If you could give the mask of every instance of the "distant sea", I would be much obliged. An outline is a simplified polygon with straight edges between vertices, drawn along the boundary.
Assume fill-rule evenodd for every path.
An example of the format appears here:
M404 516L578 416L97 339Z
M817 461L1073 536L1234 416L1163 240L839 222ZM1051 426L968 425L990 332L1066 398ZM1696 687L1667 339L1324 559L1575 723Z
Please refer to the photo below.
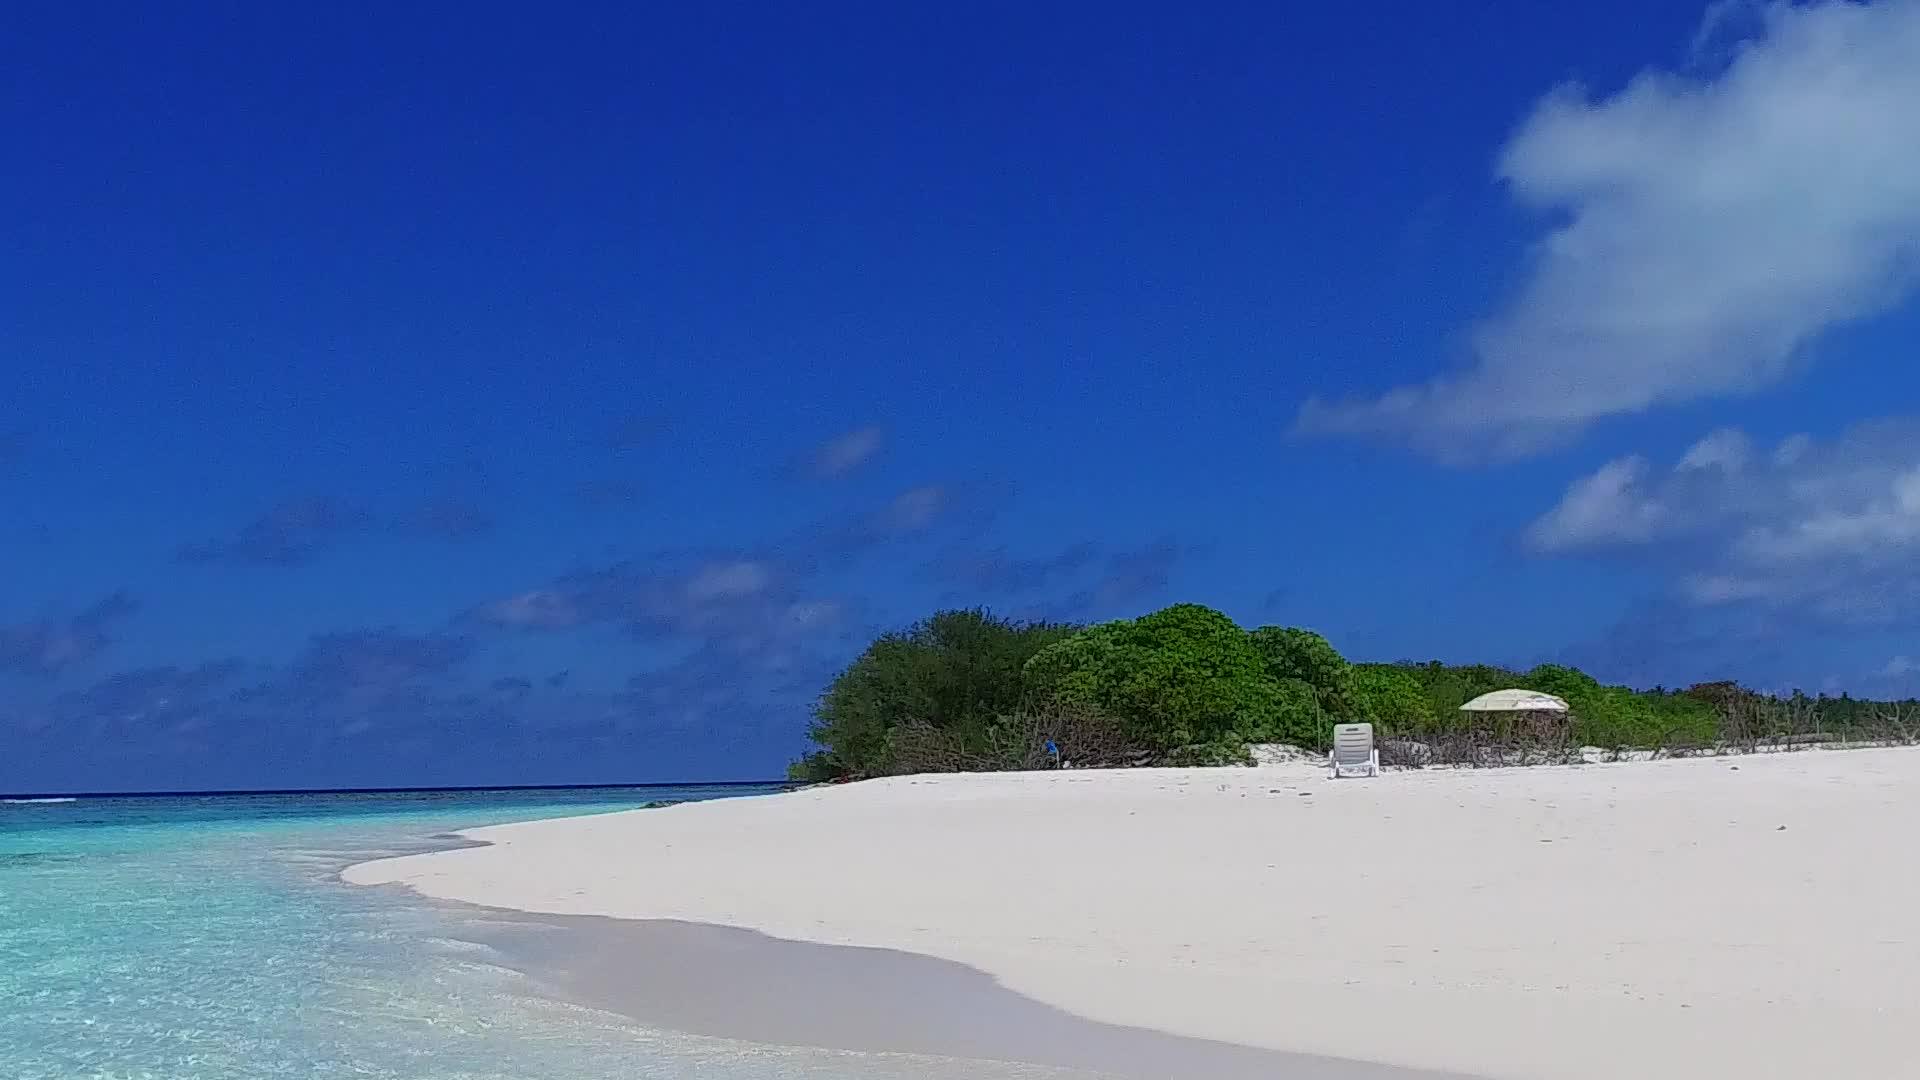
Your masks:
M1017 1067L758 1046L652 1030L634 1021L548 999L526 977L498 965L485 947L462 939L460 914L392 890L355 888L338 882L339 869L366 859L448 846L450 831L502 822L630 809L646 804L764 793L772 786L77 798L0 802L0 1078L7 1080L346 1080L762 1080L898 1080L932 1076L1002 1080L1048 1073Z

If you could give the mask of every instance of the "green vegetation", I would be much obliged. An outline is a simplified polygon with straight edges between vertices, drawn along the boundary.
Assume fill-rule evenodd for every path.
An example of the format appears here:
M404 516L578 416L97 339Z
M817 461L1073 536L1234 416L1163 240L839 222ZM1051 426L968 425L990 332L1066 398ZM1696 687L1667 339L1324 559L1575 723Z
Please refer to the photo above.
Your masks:
M1045 623L1021 623L998 618L982 610L943 611L905 630L881 636L832 682L817 703L809 736L821 749L798 762L791 771L795 779L811 780L894 773L895 742L902 730L938 732L955 746L983 753L994 745L996 723L1021 711L1026 700L1022 671L1034 655L1075 633L1074 627Z
M1413 735L1434 729L1438 714L1431 701L1427 689L1415 675L1400 666L1381 664L1363 664L1354 666L1350 682L1350 694L1356 721L1372 723L1383 732Z
M1043 650L1025 665L1026 688L1036 699L1075 704L1113 717L1138 746L1161 754L1200 744L1245 743L1283 730L1288 703L1246 633L1223 614L1198 605L1182 604L1133 620L1122 620L1091 626Z
M1269 675L1277 680L1298 682L1310 689L1320 708L1329 714L1344 715L1350 713L1350 690L1351 666L1324 637L1311 631L1297 628L1265 626L1252 631L1247 636L1264 661Z
M1571 759L1584 746L1669 753L1831 740L1911 741L1920 736L1920 702L1871 702L1847 698L1763 695L1726 682L1700 684L1683 691L1608 686L1574 668L1546 663L1524 672L1486 665L1349 663L1323 636L1308 630L1268 625L1248 632L1217 610L1181 603L1134 619L1085 626L1011 621L980 610L945 611L873 642L819 697L809 734L818 749L792 766L794 779L816 781L935 771L1041 768L1058 759L1084 766L1237 764L1249 761L1248 744L1281 743L1324 750L1335 722L1372 722L1398 761L1476 764ZM1484 693L1510 687L1561 696L1571 709L1565 718L1462 714L1458 706Z

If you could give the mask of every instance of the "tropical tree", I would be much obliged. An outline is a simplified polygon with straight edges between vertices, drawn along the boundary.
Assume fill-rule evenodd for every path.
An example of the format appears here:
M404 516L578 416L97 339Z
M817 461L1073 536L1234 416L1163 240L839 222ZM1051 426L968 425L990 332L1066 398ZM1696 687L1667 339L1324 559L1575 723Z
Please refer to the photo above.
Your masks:
M1254 740L1301 724L1299 695L1290 701L1243 630L1224 614L1198 604L1179 604L1133 620L1118 620L1087 628L1041 651L1026 665L1026 687L1038 697L1088 706L1114 718L1140 746L1163 753L1198 744Z
M1306 629L1274 626L1263 626L1251 632L1249 638L1264 660L1269 674L1276 680L1296 679L1311 687L1322 710L1333 715L1347 715L1353 711L1349 696L1350 664L1322 635Z
M1406 734L1428 731L1436 725L1429 698L1416 678L1402 667L1384 664L1360 664L1353 667L1349 681L1349 692L1356 718L1374 724L1385 734Z
M817 702L808 735L821 748L790 770L798 780L877 775L887 772L892 733L906 724L939 732L964 746L985 741L996 718L1018 712L1022 703L1022 672L1027 662L1040 651L1073 633L1074 627L1062 624L1008 620L981 609L943 611L906 629L881 636L830 683Z

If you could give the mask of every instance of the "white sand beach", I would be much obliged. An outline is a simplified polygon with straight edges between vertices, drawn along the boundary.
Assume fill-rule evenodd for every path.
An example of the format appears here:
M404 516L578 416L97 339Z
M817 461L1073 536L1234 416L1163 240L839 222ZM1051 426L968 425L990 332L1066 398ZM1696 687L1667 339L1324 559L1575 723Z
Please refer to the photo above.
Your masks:
M1331 782L1310 766L904 778L774 796L480 829L465 835L489 845L362 864L343 875L354 884L404 884L433 897L529 912L716 924L803 942L896 949L971 966L1020 994L1087 1019L1257 1047L1529 1080L1892 1078L1920 1075L1920 868L1910 831L1920 823L1920 750L1851 750L1563 768L1413 772Z

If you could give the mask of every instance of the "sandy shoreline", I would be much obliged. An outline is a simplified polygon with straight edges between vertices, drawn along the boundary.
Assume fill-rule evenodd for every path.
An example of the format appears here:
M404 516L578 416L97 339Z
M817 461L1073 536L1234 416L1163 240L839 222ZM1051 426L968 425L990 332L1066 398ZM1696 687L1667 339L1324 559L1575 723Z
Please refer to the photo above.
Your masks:
M637 1019L650 1027L762 1044L940 1058L951 1068L968 1062L1013 1062L1063 1070L1075 1080L1159 1080L1202 1076L1215 1080L1464 1080L1468 1077L1190 1039L1146 1029L1101 1024L1020 996L974 968L913 953L789 941L739 929L684 922L508 913L500 919L469 916L460 935L493 947L496 961L527 974L554 996Z
M1905 856L1908 823L1920 822L1920 752L1862 750L1572 768L1414 773L1332 784L1311 768L1039 774L905 779L656 810L494 827L464 834L491 845L363 864L343 874L348 882L405 884L429 896L527 912L710 924L801 942L895 950L978 969L1009 990L1087 1021L1242 1046L1490 1076L1610 1080L1617 1077L1900 1077L1910 1065L1909 1034L1920 1019L1920 865Z

